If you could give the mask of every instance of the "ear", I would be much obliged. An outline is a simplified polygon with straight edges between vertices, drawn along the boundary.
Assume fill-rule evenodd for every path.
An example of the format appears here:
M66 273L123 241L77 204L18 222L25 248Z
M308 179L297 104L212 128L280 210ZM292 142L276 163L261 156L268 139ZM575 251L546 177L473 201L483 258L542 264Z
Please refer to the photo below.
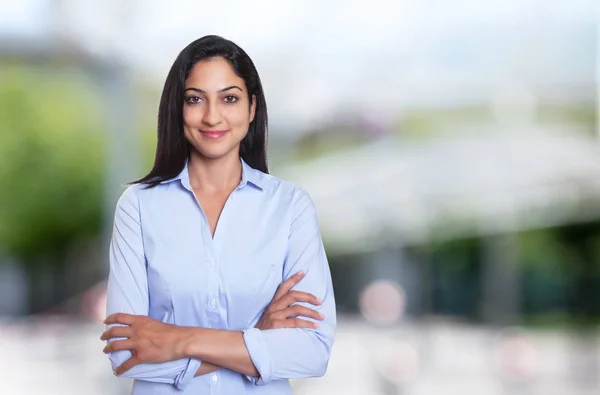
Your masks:
M256 98L254 94L252 97L252 102L250 108L249 121L250 123L254 120L256 108Z

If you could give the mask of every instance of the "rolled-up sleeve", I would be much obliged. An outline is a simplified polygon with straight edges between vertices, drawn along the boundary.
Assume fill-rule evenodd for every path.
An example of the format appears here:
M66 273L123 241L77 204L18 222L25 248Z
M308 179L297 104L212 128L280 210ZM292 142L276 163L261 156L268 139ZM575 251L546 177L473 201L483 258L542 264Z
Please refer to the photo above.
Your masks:
M109 251L110 268L107 292L107 316L116 313L125 313L137 315L149 315L149 296L145 256L144 251L140 217L139 202L136 192L137 186L130 186L121 196L117 204L114 221L113 233ZM165 363L137 365L125 373L121 377L130 378L147 381L172 384L179 389L183 389L190 383L201 364L200 360L192 359L182 359ZM133 355L129 350L110 353L109 358L114 370ZM108 341L122 340L116 338Z
M259 377L245 376L257 385L265 385L272 380L317 377L324 375L327 369L335 334L336 322L336 313L334 295L329 266L320 234L316 209L310 196L303 189L295 188L292 205L292 217L287 254L284 266L284 279L301 270L305 271L305 276L293 289L310 293L324 301L319 307L304 303L299 303L316 310L325 316L324 321L316 321L320 326L316 329L291 328L266 330L254 328L243 331L244 340L251 359L259 374ZM311 318L299 317L313 322Z

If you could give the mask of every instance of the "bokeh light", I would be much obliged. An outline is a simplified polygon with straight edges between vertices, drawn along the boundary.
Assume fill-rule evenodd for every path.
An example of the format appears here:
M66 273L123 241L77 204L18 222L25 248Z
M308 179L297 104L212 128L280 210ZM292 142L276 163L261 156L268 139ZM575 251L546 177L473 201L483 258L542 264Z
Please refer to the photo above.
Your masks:
M369 321L374 324L381 325L389 325L399 320L402 316L404 312L406 303L406 297L404 292L398 284L388 280L377 280L368 284L361 293L360 298L360 310L363 316Z

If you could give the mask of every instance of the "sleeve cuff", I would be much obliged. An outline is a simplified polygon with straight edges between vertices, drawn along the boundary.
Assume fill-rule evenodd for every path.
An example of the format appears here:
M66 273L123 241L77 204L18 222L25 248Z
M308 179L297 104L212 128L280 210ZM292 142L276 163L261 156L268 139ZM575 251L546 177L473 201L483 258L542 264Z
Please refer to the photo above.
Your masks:
M251 328L243 331L243 338L251 359L259 374L259 377L255 377L246 375L247 379L257 385L267 385L272 379L274 370L273 363L268 347L262 332L257 328Z
M191 382L195 375L195 374L201 365L201 361L193 358L190 358L187 365L186 369L179 375L176 377L174 385L179 390L184 390Z

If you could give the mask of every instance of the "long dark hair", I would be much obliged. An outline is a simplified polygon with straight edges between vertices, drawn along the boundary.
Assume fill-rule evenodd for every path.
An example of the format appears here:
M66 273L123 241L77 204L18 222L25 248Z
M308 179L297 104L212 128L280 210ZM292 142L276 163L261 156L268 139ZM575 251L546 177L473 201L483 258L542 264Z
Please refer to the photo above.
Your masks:
M267 107L261 82L257 71L251 59L242 48L230 41L215 35L208 35L194 41L181 51L171 68L166 79L160 101L158 113L157 144L154 164L152 170L144 177L131 184L141 183L153 187L164 181L175 177L182 171L188 158L190 148L183 131L183 113L185 82L191 70L196 63L204 59L219 57L226 59L232 66L236 74L244 80L247 88L250 103L252 103L252 96L256 98L255 116L249 127L248 133L240 144L240 156L249 166L268 174L266 150L268 127Z

